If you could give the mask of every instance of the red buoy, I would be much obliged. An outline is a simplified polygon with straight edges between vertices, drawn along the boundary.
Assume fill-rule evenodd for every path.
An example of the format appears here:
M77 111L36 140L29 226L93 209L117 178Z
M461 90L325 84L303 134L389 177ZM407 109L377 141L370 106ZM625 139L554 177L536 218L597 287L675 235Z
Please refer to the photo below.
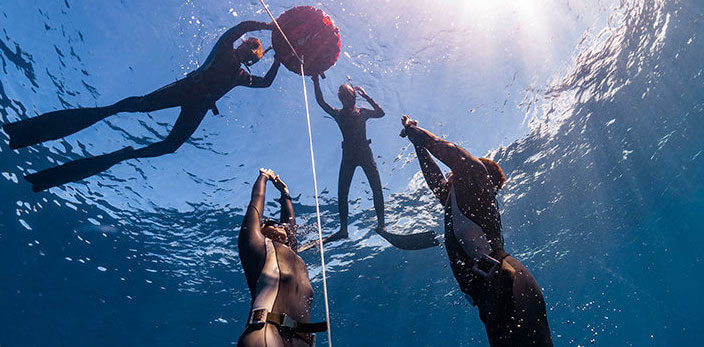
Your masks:
M341 50L341 43L339 31L327 14L321 10L311 6L297 6L283 13L277 18L277 22L294 48L297 54L303 58L305 75L311 76L321 74L336 63ZM275 52L275 58L291 71L300 74L300 63L279 30L275 28L272 31L272 45Z

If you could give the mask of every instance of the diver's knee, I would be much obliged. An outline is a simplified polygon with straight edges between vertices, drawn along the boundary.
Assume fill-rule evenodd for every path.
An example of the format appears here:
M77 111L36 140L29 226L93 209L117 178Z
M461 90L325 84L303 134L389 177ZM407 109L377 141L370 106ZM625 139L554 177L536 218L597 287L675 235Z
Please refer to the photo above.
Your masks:
M180 146L180 144L170 142L168 139L161 142L156 143L146 148L145 149L143 154L144 156L153 157L158 156L175 153Z
M180 146L180 144L178 143L166 143L163 150L164 152L164 154L171 154L176 152Z
M128 97L119 101L112 106L118 111L127 112L136 112L143 108L143 97L131 96L133 97Z

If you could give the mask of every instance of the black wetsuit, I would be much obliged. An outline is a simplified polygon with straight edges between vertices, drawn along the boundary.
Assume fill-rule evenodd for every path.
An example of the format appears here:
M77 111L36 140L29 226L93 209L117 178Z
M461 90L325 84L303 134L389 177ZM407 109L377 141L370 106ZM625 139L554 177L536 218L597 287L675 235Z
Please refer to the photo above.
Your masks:
M333 108L324 101L319 85L316 79L315 86L316 99L322 108L335 120L343 135L342 152L342 158L339 172L338 185L338 207L340 216L341 230L347 231L348 217L348 197L351 183L356 167L362 167L372 190L374 204L379 228L385 226L384 211L384 201L379 172L370 145L371 141L366 136L366 121L371 118L380 118L384 116L383 110L370 97L365 99L373 106L373 110L355 107L339 109Z
M488 177L488 173L482 162L460 147L443 140L420 128L411 125L405 131L414 143L424 176L434 194L440 199L445 211L445 244L453 273L462 291L479 310L480 317L485 325L491 346L553 346L542 293L537 283L529 271L517 260L504 251L500 215L495 200L495 189ZM468 245L457 238L454 222L463 218L477 226L484 234L488 255L499 262L496 271L486 279L471 268L476 261L467 254ZM446 179L431 157L431 153L452 169L452 179ZM461 212L461 217L452 215Z
M265 77L252 76L243 69L233 47L234 42L247 32L268 29L268 25L262 22L244 21L226 32L221 36L202 66L189 74L184 78L143 96L126 98L108 107L82 108L56 111L43 114L39 116L4 125L3 129L10 135L10 147L14 149L64 137L88 127L107 117L120 112L149 112L174 107L181 107L181 112L169 135L163 140L135 150L129 147L111 153L79 160L33 174L25 178L33 184L33 191L39 191L66 183L83 179L106 170L115 164L126 159L154 157L174 152L189 139L198 127L209 109L217 113L215 102L236 86L263 88L270 86L276 75L280 65L278 61L274 62Z
M307 268L304 262L296 253L296 241L295 228L287 228L288 242L285 244L267 239L262 235L260 227L265 196L266 178L261 174L253 186L252 197L242 224L238 242L239 254L252 298L252 309L269 305L268 310L281 314L285 314L299 322L308 323L313 299L313 290L309 280ZM310 334L303 334L268 323L261 326L247 325L238 342L239 346L309 346L314 344L314 336ZM291 226L296 225L292 204L289 196L282 194L280 201L282 206L280 221Z

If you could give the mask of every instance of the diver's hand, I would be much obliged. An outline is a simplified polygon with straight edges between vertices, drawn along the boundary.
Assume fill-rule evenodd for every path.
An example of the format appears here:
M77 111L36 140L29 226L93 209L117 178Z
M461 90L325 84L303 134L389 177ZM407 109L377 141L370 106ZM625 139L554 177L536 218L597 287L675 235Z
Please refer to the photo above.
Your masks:
M366 98L364 99L368 99L369 97L365 90L362 87L356 86L355 85L354 89L360 96Z
M412 119L408 115L404 115L401 120L402 124L404 128L401 132L400 135L401 137L405 137L407 136L406 129L411 126L417 126L417 121Z
M406 128L410 126L417 126L418 124L419 123L415 120L411 119L409 115L404 115L401 120L403 125L405 129Z
M275 187L283 194L289 195L289 191L287 186L277 174L273 179L272 181Z
M274 170L268 169L260 168L259 173L260 171L260 176L264 176L267 180L272 180L272 182L275 178L276 177L273 171Z

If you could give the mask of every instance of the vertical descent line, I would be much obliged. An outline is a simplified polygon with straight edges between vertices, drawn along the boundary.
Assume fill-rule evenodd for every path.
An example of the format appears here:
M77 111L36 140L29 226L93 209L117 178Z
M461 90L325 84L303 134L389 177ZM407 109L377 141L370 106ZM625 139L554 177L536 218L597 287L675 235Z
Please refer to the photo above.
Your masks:
M307 96L307 91L305 83L304 67L302 62L301 67L301 71L302 85L305 103L308 131L310 151L312 171L313 173L315 199L317 222L317 226L319 239L318 241L320 249L322 274L324 294L328 341L329 347L332 347L331 330L328 299L327 283L326 278L326 270L322 237L322 233L319 203L318 192L316 168L313 148L312 135L309 112L309 108Z
M329 309L329 304L327 286L325 261L322 238L322 231L320 213L318 194L317 177L312 138L307 91L305 83L305 79L303 57L299 56L291 43L266 5L263 0L259 0L265 10L272 20L276 27L283 37L300 63L300 73L301 77L306 115L308 132L312 171L314 184L314 194L316 209L318 236L318 241L320 248L323 285L327 330L328 346L332 347L331 328Z

